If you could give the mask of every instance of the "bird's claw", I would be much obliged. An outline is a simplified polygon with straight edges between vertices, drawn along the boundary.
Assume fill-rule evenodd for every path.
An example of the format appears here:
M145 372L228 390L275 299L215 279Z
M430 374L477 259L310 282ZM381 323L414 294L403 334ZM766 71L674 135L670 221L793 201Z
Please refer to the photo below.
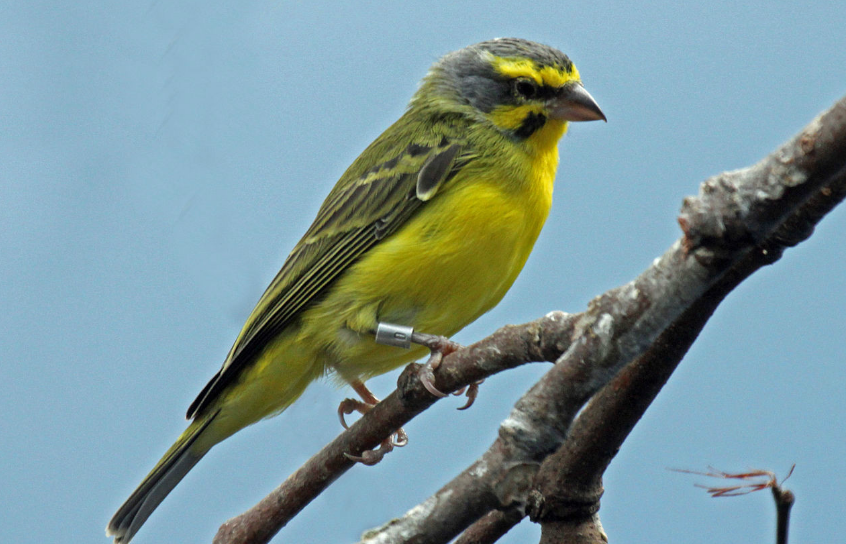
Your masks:
M449 396L439 390L434 384L435 379L434 370L437 369L444 357L456 351L461 348L460 344L454 342L443 336L425 335L416 335L415 342L430 349L431 353L430 358L421 368L418 375L422 383L429 393L436 397L441 398Z
M421 382L430 394L439 398L445 398L447 395L436 388L434 384L435 378L434 371L440 364L444 356L440 352L434 351L426 363L421 367L418 375Z
M371 450L364 450L360 456L355 456L348 453L344 453L345 457L354 462L357 462L368 466L372 466L380 462L386 454L393 450L394 446L392 437L383 441L378 448Z
M403 428L399 428L391 437L391 442L394 447L403 447L407 445L409 440L407 435Z
M465 410L471 407L475 401L478 395L479 387L484 381L483 379L469 385L468 387L459 389L452 395L459 396L464 393L466 388L466 392L467 402L463 406L458 408L458 410Z
M347 453L343 454L350 460L370 466L377 464L388 453L396 447L402 447L408 444L408 437L404 429L400 428L387 439L383 441L377 449L363 451L359 457ZM379 401L360 381L354 380L350 384L357 393L363 397L363 401L350 398L345 399L339 404L338 415L343 428L348 429L344 416L357 412L365 414L371 410Z
M429 359L421 368L418 375L421 382L430 394L440 399L448 395L438 390L434 383L435 379L434 372L445 357L461 348L460 344L454 342L443 336L416 334L414 341L430 349L432 354ZM453 395L458 396L464 394L466 389L467 402L458 410L465 410L471 407L478 395L479 385L485 380L481 380L454 392Z
M391 452L396 447L402 447L408 444L408 437L404 430L400 428L387 439L381 442L378 448L371 450L364 450L359 457L344 452L345 457L354 462L361 463L368 466L372 466L380 462L386 454Z
M344 429L349 429L349 427L345 420L345 415L349 415L356 412L364 414L370 410L375 405L368 404L359 400L350 398L346 398L339 404L338 411L339 420Z

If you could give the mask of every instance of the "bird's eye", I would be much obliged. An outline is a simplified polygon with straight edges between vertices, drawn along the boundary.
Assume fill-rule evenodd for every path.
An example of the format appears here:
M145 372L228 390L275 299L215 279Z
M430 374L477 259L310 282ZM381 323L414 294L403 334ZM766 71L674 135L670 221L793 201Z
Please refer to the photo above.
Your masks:
M535 97L537 93L537 87L535 83L527 79L519 79L515 81L514 86L515 93L525 99L530 99Z

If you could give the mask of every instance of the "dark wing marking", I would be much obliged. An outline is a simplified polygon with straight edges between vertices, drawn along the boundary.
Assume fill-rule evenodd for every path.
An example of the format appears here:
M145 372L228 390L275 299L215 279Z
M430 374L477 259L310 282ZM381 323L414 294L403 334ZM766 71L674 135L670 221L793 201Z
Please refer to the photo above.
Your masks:
M225 388L259 355L261 351L338 277L380 240L396 231L453 175L460 146L445 140L423 153L419 144L410 144L402 154L369 170L353 183L340 184L328 196L311 227L291 253L280 271L266 290L232 348L222 368L206 385L188 409L187 417L192 418L210 406ZM418 188L423 185L424 198L418 198Z
M424 164L417 177L416 192L417 198L422 201L427 201L436 193L441 184L446 179L446 174L451 167L460 148L460 145L452 145L440 153L432 155Z

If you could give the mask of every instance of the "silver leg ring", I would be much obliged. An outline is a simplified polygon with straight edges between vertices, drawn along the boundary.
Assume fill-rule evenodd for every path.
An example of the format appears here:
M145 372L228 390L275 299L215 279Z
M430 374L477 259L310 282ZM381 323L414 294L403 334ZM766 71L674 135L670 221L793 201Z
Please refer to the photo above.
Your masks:
M380 322L377 326L376 335L376 343L408 349L411 347L411 339L413 332L413 327Z

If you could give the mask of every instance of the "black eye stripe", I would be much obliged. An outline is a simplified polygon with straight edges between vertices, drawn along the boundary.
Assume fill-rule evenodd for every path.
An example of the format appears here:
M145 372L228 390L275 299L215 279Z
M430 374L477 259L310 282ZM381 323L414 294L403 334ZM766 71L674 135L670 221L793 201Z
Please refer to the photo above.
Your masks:
M532 81L524 78L520 78L512 81L512 88L516 94L526 99L533 99L546 100L552 98L558 94L560 90L559 88L543 85L538 85ZM528 88L532 88L532 92L527 93Z

